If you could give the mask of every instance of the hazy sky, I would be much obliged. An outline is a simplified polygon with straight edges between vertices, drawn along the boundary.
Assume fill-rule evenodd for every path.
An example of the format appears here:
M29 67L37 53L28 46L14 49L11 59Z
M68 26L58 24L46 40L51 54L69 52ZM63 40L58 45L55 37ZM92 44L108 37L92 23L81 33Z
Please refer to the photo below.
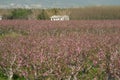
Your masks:
M120 5L120 0L0 0L0 6L4 6L5 5L10 6L14 6L14 8L16 4L17 5L21 6L27 4L27 5L31 5L41 7L45 7L43 8L48 7L72 7L87 6L93 6L108 5Z

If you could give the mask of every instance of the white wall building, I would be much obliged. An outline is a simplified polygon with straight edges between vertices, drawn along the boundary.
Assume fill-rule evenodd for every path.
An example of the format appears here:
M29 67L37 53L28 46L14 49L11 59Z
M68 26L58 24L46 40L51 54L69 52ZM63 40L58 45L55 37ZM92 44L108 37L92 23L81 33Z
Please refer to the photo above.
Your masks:
M50 17L51 21L60 21L69 20L69 16L65 15L63 16L57 15L52 16Z
M2 16L0 16L0 20L2 20Z

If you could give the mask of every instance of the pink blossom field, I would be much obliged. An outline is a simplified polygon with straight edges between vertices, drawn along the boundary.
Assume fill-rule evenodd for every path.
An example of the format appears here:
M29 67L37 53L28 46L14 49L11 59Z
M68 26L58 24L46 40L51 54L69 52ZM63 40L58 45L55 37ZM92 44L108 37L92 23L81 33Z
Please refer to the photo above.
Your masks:
M11 80L15 80L14 77L16 75L20 78L23 78L18 80L120 80L120 20L92 20L66 21L54 21L26 20L3 20L1 21L0 22L0 75L4 75L5 78Z

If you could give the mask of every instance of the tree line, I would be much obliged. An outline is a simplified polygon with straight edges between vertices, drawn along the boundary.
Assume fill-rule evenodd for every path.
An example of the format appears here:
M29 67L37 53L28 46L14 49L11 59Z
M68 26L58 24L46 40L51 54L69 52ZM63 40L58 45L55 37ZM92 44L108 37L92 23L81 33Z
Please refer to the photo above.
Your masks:
M8 9L3 10L5 9L0 9L0 15L4 16L3 17L3 19L31 19L35 20L33 19L42 20L49 20L51 16L56 15L67 15L69 16L71 20L103 20L112 19L110 20L116 19L120 19L120 6L92 6L94 7L90 6L92 7L88 7L72 8L67 8L61 9L61 8L45 9L19 9L21 8L17 9L12 9L6 10Z

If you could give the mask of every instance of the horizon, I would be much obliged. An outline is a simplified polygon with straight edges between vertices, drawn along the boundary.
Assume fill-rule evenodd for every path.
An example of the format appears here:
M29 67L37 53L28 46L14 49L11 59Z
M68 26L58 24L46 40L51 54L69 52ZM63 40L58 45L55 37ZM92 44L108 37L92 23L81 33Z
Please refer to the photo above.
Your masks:
M35 1L31 0L9 0L5 1L7 0L2 1L4 0L0 0L0 8L72 8L79 7L94 6L120 6L120 0L108 0L110 1L106 0L89 0L83 1L85 0L78 0L80 1L76 0L60 0L62 1L55 0L57 1L53 0L48 0L50 1L46 0L33 0Z

